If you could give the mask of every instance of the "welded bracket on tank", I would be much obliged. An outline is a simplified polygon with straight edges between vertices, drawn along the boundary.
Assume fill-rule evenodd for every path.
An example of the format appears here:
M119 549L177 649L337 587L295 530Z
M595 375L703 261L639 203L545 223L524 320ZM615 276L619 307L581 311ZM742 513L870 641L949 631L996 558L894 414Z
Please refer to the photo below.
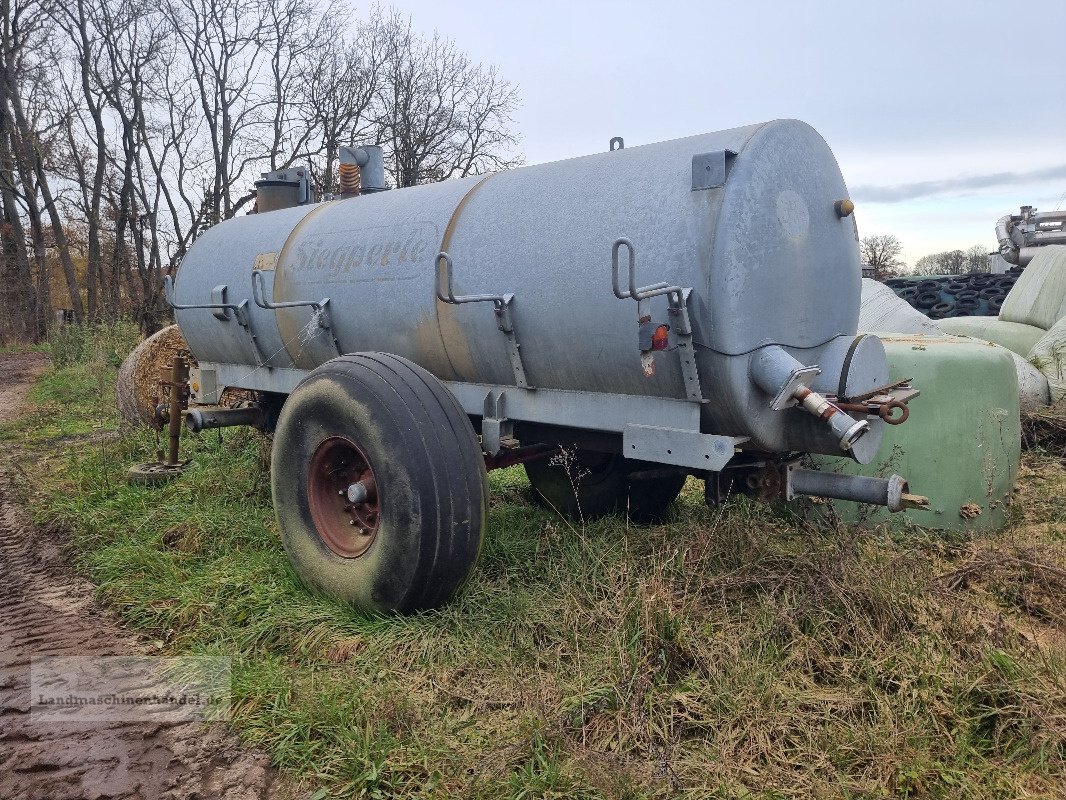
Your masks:
M443 302L455 305L476 302L493 302L498 329L506 336L506 346L516 386L520 388L531 389L526 377L524 366L511 314L511 309L514 299L514 294L490 295L486 294L474 295L455 295L453 287L453 263L451 257L445 252L440 252L437 257L437 298Z
M173 281L171 276L166 276L164 280L164 292L167 303L175 310L184 310L201 309L212 310L214 317L220 321L227 322L233 318L247 334L251 342L257 366L261 366L264 362L264 358L259 346L257 338L251 326L247 311L248 303L246 299L236 303L227 302L228 286L224 284L215 286L212 290L212 303L202 304L178 304L173 301Z
M733 160L738 152L728 149L694 155L692 159L692 190L695 191L720 187L724 185Z
M673 286L665 282L659 282L641 287L637 287L635 246L628 238L621 237L612 244L612 290L618 299L635 299L638 307L638 324L651 318L649 299L661 295L667 295L669 313L674 321L672 326L684 381L687 400L703 403L693 341L692 329L687 306L692 289ZM619 256L622 246L628 249L628 289L621 285L619 271Z
M277 303L265 299L265 282L262 270L256 269L252 272L252 288L253 298L257 306L266 309L272 310L301 307L311 307L315 315L318 327L325 331L329 336L337 356L344 355L332 326L329 311L330 299L327 297L317 301L288 301Z
M717 472L722 470L734 456L737 445L747 441L747 437L733 437L701 433L696 431L649 425L627 424L623 430L623 452L626 458Z
M484 411L481 424L482 449L490 455L497 455L503 448L504 440L513 440L513 421L506 417L506 392L501 390L492 390L487 393L484 403ZM517 441L512 443L517 446Z
M703 402L692 332L687 306L691 289L682 289L676 306L671 295L669 314L678 320L674 327L683 377L685 381L686 394L689 400L696 402Z

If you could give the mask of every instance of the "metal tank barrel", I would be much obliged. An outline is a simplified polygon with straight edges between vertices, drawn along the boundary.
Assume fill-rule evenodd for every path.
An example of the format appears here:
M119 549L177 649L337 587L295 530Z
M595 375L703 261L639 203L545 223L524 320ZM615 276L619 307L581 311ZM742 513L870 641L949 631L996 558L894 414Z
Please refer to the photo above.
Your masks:
M230 365L223 373L248 388L284 387L290 371L301 374L342 353L380 351L405 357L457 387L519 387L696 402L702 432L748 438L760 450L840 453L842 435L793 402L794 408L773 408L751 370L754 356L771 345L803 367L818 365L804 385L822 395L863 394L888 380L883 350L872 337L857 345L860 275L857 235L845 184L830 148L812 127L796 120L782 120L508 171L231 219L207 231L186 254L174 290L178 321L200 363ZM645 288L672 287L679 291L638 298L612 293L612 246L623 238L630 246L619 268ZM640 319L659 330L663 353L641 346ZM876 451L882 424L874 419L862 450ZM473 296L504 302L448 302ZM262 295L253 294L253 270Z
M188 384L195 404L216 404L225 386L252 390L259 403L238 410L190 410L190 430L249 423L274 432L270 484L282 542L296 571L308 586L371 611L411 611L441 605L464 583L479 553L487 519L485 470L523 463L535 500L558 513L583 520L622 511L638 524L659 520L692 475L703 480L709 504L734 491L782 501L804 493L887 505L892 510L925 505L901 479L819 473L800 467L804 451L872 461L886 426L903 423L916 392L905 382L890 383L884 344L875 336L857 333L861 277L853 207L832 153L818 134L803 122L782 120L628 149L616 137L606 153L476 177L385 192L380 148L346 150L344 192L359 195L236 218L210 228L191 248L167 294L197 365Z

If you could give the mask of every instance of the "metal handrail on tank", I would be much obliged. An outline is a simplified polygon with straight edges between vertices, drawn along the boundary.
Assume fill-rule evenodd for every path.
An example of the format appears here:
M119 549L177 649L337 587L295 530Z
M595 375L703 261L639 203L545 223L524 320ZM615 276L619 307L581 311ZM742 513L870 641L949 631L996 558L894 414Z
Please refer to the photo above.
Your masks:
M327 297L317 301L290 301L276 302L266 299L265 284L263 270L255 269L252 273L252 289L253 299L256 305L264 309L272 310L310 306L315 313L317 325L328 333L337 355L343 355L343 352L332 326L328 308L331 299Z
M455 305L477 302L492 302L497 320L497 328L507 336L508 355L510 360L516 384L519 388L533 388L528 383L510 311L515 296L510 293L499 295L482 294L472 295L455 295L453 285L453 261L447 252L441 251L437 256L437 277L436 296L442 302Z
M634 299L638 301L655 296L676 293L680 296L681 288L664 282L657 283L637 288L635 275L636 263L635 248L632 242L627 238L621 237L612 244L612 278L613 292L618 299ZM624 245L628 251L629 291L625 291L621 288L619 280L619 251Z
M474 302L493 302L497 310L510 305L513 299L513 294L492 295L488 294L466 295L455 296L453 286L453 262L448 253L442 251L437 255L438 275L437 297L443 302L451 304L460 304ZM442 276L440 268L442 261L444 266ZM443 281L439 280L443 277Z
M247 308L248 303L246 299L238 303L229 303L225 302L202 304L177 304L173 298L173 279L169 275L164 278L164 294L167 302L174 310L205 309L224 312L213 315L222 321L229 320L228 312L232 311L238 323L243 327L248 327ZM225 284L215 287L213 291L223 296L227 288Z
M633 299L637 302L639 326L651 321L650 305L646 302L653 297L666 295L669 303L669 313L677 320L675 336L685 384L686 398L695 402L704 402L696 363L692 331L687 306L687 300L691 289L660 282L641 287L637 287L636 272L636 256L634 244L627 237L620 237L612 244L612 287L614 295L619 299ZM619 278L619 252L624 245L628 251L628 290L622 288ZM655 370L648 371L652 364L650 351L642 350L642 361L646 368L645 374L650 376Z
M224 322L229 320L231 310L238 325L245 330L250 339L257 366L261 366L264 362L264 356L255 333L251 325L247 310L249 300L245 299L237 303L231 303L225 302L225 296L228 289L227 285L221 284L213 288L212 294L222 298L223 302L203 304L179 304L175 302L173 297L174 289L172 276L167 275L164 280L164 293L167 303L175 310L203 309L212 311L215 318Z

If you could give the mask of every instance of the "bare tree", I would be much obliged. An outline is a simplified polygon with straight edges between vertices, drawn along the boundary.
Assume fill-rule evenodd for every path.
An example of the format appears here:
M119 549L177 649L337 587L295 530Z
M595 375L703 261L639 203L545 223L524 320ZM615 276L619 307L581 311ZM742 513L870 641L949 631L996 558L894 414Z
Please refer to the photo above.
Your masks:
M264 155L256 150L263 144L248 133L263 124L266 101L259 77L270 52L268 47L282 32L275 29L270 0L169 0L165 8L173 32L182 46L188 72L186 77L196 94L203 120L212 167L205 189L204 205L210 224L232 216L252 196L235 197L233 190L249 177L246 168Z
M163 275L173 273L195 238L209 226L249 208L258 171L307 163L326 191L335 189L339 148L369 141L385 146L394 184L403 186L502 169L519 162L511 120L517 91L492 68L475 63L449 39L415 34L408 19L376 11L357 25L336 5L293 0L0 0L0 276L4 312L32 310L8 331L9 337L40 336L48 317L53 273L64 283L77 319L93 322L132 312L147 331L161 323L166 311L160 295Z
M901 259L903 248L902 242L893 234L865 236L860 241L860 255L863 263L873 268L875 279L882 280L898 275L900 271L906 268L906 264Z
M50 301L50 264L46 253L49 244L54 247L67 289L68 303L76 322L83 322L85 313L79 283L66 230L66 222L52 186L52 177L56 164L56 154L65 152L64 134L69 115L54 84L44 74L55 71L58 65L54 58L40 63L29 88L23 75L21 92L12 94L12 110L20 141L20 159L26 174L23 180L27 214L33 231L35 254L39 263L38 293L40 301L47 287ZM50 226L50 243L46 243L43 215L47 215ZM45 23L41 26L51 35L51 26ZM34 201L38 195L43 207L39 209ZM52 119L47 122L45 109L50 110ZM43 48L37 52L51 54L50 50Z
M495 69L473 63L453 42L437 34L424 38L414 33L409 20L403 21L394 15L389 21L390 41L385 87L382 93L382 108L394 179L398 186L407 186L513 167L521 161L513 152L518 138L511 130L511 116L517 103L517 91L510 83L500 78Z
M966 256L968 271L973 272L988 272L990 268L989 253L989 248L979 245L974 245L966 250Z
M914 274L925 275L941 274L939 254L931 254L920 257L916 262L913 270Z
M965 251L958 249L931 254L921 257L916 263L915 270L916 274L935 274L952 275L965 274L969 272L987 272L989 268L988 250L980 245L973 245Z
M322 154L321 164L316 171L323 191L329 193L337 191L336 165L340 146L357 144L368 139L376 142L381 137L376 101L382 88L389 34L388 23L376 13L369 22L358 27L353 35L346 35L343 25L334 17L326 17L315 37L317 41L333 42L332 46L318 47L308 58L300 74L301 82L304 88L304 106L308 129L317 138Z
M74 181L79 190L81 208L87 222L87 312L90 320L95 320L101 315L112 318L118 315L118 288L110 284L104 270L103 212L105 179L109 158L105 94L94 79L97 65L102 62L106 38L110 32L99 30L94 23L93 6L84 0L74 0L70 3L57 3L51 7L55 20L67 34L72 60L67 95L70 106L74 111L67 131Z
M335 47L333 37L344 28L344 15L331 1L319 15L312 0L270 0L266 5L272 26L278 32L263 46L269 49L269 93L265 99L270 109L271 137L269 143L269 166L271 170L282 169L307 156L308 143L315 131L300 114L307 85L302 79L302 64Z
M9 341L37 341L42 334L37 285L33 278L20 199L28 203L36 206L36 191L26 169L26 160L14 109L18 102L27 55L33 51L40 22L39 7L30 0L0 0L0 117L0 260L0 287L5 308L3 338ZM39 218L34 207L31 217L35 242L39 236Z

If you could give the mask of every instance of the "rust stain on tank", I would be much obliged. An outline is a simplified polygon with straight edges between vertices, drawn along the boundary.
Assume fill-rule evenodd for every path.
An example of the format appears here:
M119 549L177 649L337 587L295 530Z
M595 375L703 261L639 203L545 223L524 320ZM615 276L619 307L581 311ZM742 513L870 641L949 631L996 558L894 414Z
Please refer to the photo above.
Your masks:
M275 260L275 276L272 290L274 300L278 302L293 300L293 287L290 282L291 276L286 268L292 257L292 250L299 238L300 233L309 220L331 204L321 203L315 207L297 223L285 241ZM301 334L306 324L306 319L301 320L296 313L297 309L278 309L274 314L282 342L294 365L301 368L310 369L316 366L311 359L304 357L304 344Z
M439 378L446 380L454 380L458 378L448 358L446 347L442 347L442 339L436 315L431 314L419 318L414 324L412 340L417 354L416 360L418 364Z
M465 330L457 318L458 306L442 302L437 298L436 302L437 320L440 337L444 344L446 353L456 379L470 381L476 379L476 370L471 346ZM463 210L468 202L492 175L486 175L465 194L454 210L445 229L440 248L440 252L449 252L454 233ZM435 273L440 269L435 259L434 267ZM434 277L439 281L440 277L439 272Z

